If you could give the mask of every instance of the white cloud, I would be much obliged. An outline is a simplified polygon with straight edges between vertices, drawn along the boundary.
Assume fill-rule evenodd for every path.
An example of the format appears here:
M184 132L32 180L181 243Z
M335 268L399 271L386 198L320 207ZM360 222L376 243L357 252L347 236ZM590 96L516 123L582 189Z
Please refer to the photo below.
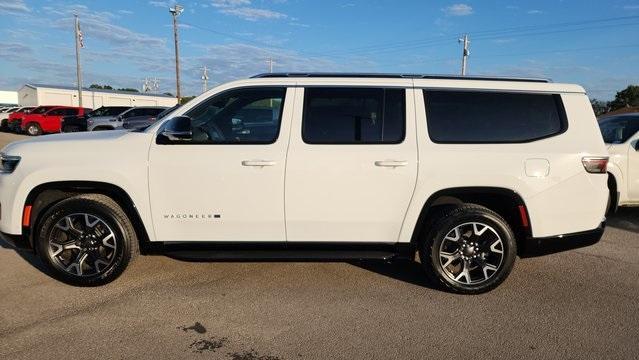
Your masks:
M285 14L270 10L265 9L261 9L246 7L240 7L238 8L226 8L219 11L225 14L237 16L245 20L256 21L262 19L282 19L288 16Z
M273 10L257 8L251 6L251 0L212 0L211 6L217 8L220 13L228 15L236 16L245 20L251 21L255 21L263 19L270 20L284 19L288 17L287 15ZM275 1L279 3L283 1Z
M252 4L250 0L214 0L212 1L212 5L213 7L222 8L228 8L244 6Z
M526 12L529 14L534 15L538 15L543 13L543 11L535 9L533 9Z
M469 5L461 3L457 4L454 4L442 9L447 15L454 16L465 16L473 14L473 8Z
M32 10L25 4L24 0L4 0L0 2L0 13L16 14L17 13L27 13Z
M118 13L125 15L132 15L133 13L133 11L127 10L121 9L123 10L118 10Z
M176 2L176 0L164 1L153 1L153 0L148 2L149 4L150 5L158 7L162 7L167 8L174 5Z
M58 8L44 7L43 10L52 18L57 20L50 21L49 25L58 29L67 29L72 28L73 13L78 13L80 17L80 24L85 37L85 43L87 47L92 47L91 42L92 38L105 41L113 46L116 53L125 49L145 49L157 52L166 49L166 39L152 36L142 33L135 32L127 28L117 25L112 22L116 15L109 12L98 12L89 10L87 6L81 5L74 5L66 8Z

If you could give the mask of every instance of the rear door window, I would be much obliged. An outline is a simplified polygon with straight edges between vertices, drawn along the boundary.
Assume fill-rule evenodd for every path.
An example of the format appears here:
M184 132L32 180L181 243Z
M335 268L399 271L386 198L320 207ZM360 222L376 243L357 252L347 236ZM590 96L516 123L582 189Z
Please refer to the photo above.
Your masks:
M365 88L305 88L305 95L303 125L303 140L310 144L397 144L403 141L405 134L405 89Z
M567 124L565 112L560 95L550 94L530 94L497 92L424 90L428 130L431 140L437 143L516 143L527 142L545 138L562 133L567 129Z

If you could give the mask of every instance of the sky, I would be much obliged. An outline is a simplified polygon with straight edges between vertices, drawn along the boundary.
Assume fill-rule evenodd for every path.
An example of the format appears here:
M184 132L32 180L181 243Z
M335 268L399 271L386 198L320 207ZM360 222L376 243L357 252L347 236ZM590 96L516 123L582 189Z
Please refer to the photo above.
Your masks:
M183 95L196 95L202 92L202 66L209 68L209 86L269 71L267 59L273 58L275 72L313 71L460 74L462 49L457 40L465 33L470 37L469 75L525 76L549 78L556 82L576 83L585 87L591 98L609 100L626 86L639 82L639 0L529 0L525 1L505 0L483 1L375 0L180 0L186 10L178 17ZM176 1L122 0L0 0L0 90L17 90L26 83L46 83L72 86L76 84L73 14L79 15L85 46L81 51L84 84L106 84L116 87L141 88L145 78L158 78L161 92L175 93L175 68L172 20L168 9Z

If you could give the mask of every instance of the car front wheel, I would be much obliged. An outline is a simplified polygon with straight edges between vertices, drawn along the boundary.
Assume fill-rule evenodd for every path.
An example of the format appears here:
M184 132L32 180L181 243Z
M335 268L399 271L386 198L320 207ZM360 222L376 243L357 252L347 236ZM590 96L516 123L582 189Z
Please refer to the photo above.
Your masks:
M40 126L36 123L30 123L25 127L25 131L28 135L33 136L38 136L42 134L42 130Z
M39 255L55 277L62 281L73 285L86 286L94 286L109 283L119 276L138 252L137 239L132 225L126 214L118 204L107 196L96 194L78 195L61 201L50 208L43 216L37 228L37 250Z
M504 281L512 269L515 261L517 251L515 237L507 222L498 214L482 206L470 204L450 208L439 214L433 222L429 232L422 241L420 248L420 260L431 280L449 290L454 292L466 294L477 294L492 290Z

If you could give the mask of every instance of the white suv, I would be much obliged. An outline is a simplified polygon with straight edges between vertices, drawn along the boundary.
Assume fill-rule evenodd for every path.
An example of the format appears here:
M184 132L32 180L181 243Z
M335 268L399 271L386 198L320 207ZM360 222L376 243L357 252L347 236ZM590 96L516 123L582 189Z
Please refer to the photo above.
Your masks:
M617 206L635 206L639 205L639 113L630 113L628 114L616 115L604 117L599 120L599 125L610 156L610 162L608 166L609 177L610 203L610 211L614 211Z
M58 278L76 285L100 285L117 278L137 254L160 251L177 256L207 259L223 258L386 259L418 256L431 280L459 293L480 293L494 288L508 276L517 255L538 254L592 244L602 236L607 199L606 149L584 89L575 85L557 84L542 80L442 76L346 74L269 74L225 84L206 92L145 130L61 134L9 144L3 151L0 180L1 230L16 244L32 248Z

